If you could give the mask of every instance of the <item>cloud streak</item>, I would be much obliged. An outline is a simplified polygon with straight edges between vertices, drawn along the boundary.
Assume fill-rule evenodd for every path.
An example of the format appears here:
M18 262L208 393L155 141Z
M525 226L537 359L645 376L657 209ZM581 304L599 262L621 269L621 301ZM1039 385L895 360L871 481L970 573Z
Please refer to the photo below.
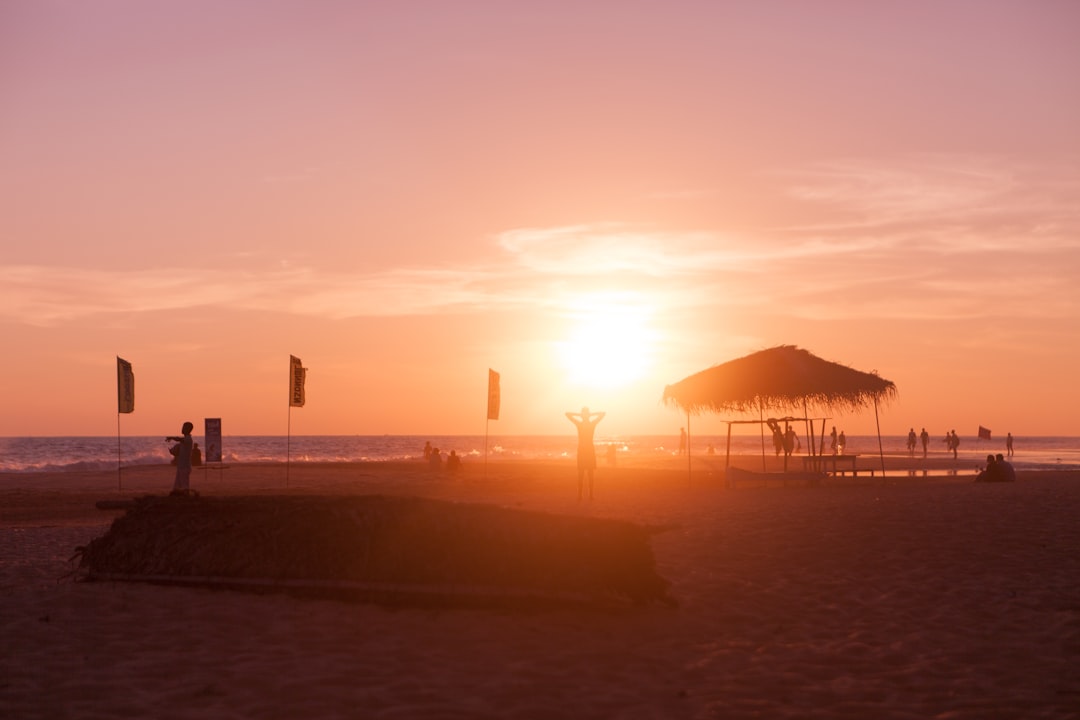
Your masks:
M746 311L821 318L868 317L948 318L990 314L1069 316L1080 309L1074 278L1080 267L1080 212L1073 201L1079 180L1071 169L1047 173L986 160L936 157L925 161L883 165L847 161L793 173L788 198L810 207L817 221L737 235L715 231L678 232L612 223L510 229L492 238L496 250L483 261L433 267L400 267L376 272L329 270L283 263L268 269L243 271L171 267L129 271L29 265L0 266L0 316L11 322L48 326L101 314L144 313L201 307L300 314L330 318L567 309L583 288L614 293L629 291L661 308Z

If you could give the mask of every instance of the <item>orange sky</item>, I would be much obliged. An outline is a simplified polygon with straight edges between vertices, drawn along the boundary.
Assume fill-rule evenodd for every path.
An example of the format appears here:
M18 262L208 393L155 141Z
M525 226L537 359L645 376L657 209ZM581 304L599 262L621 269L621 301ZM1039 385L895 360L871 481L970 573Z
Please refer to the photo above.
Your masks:
M1002 435L1080 435L1075 413L1080 363L1080 4L1055 0L875 3L851 2L189 2L3 0L0 11L0 336L4 337L2 435L109 435L116 432L115 356L134 363L137 411L121 420L124 435L174 433L182 421L222 416L226 434L285 434L290 353L308 366L307 406L290 414L293 434L483 434L488 367L502 373L502 415L492 434L571 434L563 412L586 405L608 413L601 430L610 434L676 432L685 419L659 402L664 385L716 363L781 343L894 380L900 399L882 410L882 432L974 433L979 423ZM873 432L873 411L836 419L851 434ZM694 421L701 432L723 432L718 417Z

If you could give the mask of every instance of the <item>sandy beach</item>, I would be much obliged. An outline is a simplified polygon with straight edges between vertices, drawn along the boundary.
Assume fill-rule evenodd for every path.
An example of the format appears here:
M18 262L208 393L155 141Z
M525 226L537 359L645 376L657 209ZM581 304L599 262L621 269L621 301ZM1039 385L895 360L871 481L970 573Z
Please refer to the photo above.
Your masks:
M203 495L408 495L624 520L664 528L651 539L657 566L679 606L541 610L397 609L353 602L128 583L75 583L69 561L76 548L103 534L122 511L95 509L96 501L168 492L173 471L167 466L136 467L117 472L0 474L0 716L15 718L349 718L1076 718L1080 707L1080 472L1023 472L1016 484L975 484L971 467L923 477L918 463L892 458L887 477L838 478L813 487L802 483L726 487L722 458L699 461L689 478L683 461L598 469L595 500L578 502L572 461L471 463L460 476L430 473L419 463L292 464L253 465L195 471L191 485ZM748 469L761 459L742 458Z

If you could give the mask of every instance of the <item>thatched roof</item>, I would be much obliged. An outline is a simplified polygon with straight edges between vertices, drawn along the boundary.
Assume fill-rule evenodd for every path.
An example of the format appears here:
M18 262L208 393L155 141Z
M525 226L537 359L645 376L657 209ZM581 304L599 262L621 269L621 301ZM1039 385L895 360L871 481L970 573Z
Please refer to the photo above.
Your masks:
M664 388L663 401L689 412L724 411L745 412L762 408L775 409L811 407L827 409L859 409L879 400L887 401L895 398L897 392L895 384L875 374L859 371L838 363L824 360L803 349L789 345L780 345L711 367Z

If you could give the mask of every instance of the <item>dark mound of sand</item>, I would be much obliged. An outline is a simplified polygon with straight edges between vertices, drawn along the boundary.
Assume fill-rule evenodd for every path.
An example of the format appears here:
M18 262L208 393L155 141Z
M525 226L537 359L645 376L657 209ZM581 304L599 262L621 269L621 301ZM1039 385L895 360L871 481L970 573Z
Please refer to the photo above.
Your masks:
M648 529L628 522L568 516L417 498L380 496L315 497L144 497L114 522L108 532L82 549L80 566L86 580L127 580L343 595L378 601L439 603L514 602L534 601L670 603L666 581L656 573Z

